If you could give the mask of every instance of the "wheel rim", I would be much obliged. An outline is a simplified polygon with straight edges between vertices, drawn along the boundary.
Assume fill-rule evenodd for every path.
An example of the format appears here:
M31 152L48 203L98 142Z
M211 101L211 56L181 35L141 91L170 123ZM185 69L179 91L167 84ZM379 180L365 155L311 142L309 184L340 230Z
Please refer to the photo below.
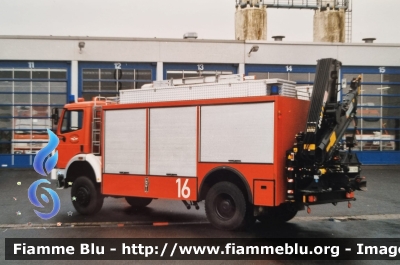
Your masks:
M85 206L89 205L90 201L90 194L89 190L85 187L81 186L83 187L79 187L76 194L76 200L81 206Z
M215 209L217 214L220 218L224 220L228 220L232 218L235 214L236 210L236 206L234 201L232 197L227 194L221 194L219 195L218 195L214 202Z

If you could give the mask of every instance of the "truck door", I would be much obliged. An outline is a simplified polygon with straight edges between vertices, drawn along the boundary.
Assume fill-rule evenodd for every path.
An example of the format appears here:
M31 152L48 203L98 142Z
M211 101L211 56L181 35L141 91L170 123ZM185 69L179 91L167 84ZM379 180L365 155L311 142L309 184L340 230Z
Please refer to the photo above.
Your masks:
M57 168L65 168L69 160L74 156L79 153L83 153L83 148L85 144L85 129L83 125L84 123L84 113L83 109L65 109L61 120L61 124L58 128L57 135L60 140L57 150L58 150L58 161Z

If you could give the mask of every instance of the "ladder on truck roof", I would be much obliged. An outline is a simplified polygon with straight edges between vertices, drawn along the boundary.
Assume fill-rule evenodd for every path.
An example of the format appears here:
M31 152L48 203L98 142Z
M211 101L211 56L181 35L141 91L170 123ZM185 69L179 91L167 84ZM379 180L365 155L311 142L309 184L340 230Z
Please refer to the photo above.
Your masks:
M118 98L116 97L103 97L99 96L94 98L94 103L92 113L92 138L91 149L93 154L96 155L100 155L101 151L101 114L102 106L105 105L112 104L118 102ZM96 104L99 102L103 102L103 104Z
M187 85L203 84L210 83L223 83L236 82L243 81L244 78L242 74L236 74L224 75L216 74L218 75L206 76L201 76L191 77L179 79L173 79L173 78L166 80L157 81L153 81L153 83L143 85L140 89L146 89L162 87L178 86Z

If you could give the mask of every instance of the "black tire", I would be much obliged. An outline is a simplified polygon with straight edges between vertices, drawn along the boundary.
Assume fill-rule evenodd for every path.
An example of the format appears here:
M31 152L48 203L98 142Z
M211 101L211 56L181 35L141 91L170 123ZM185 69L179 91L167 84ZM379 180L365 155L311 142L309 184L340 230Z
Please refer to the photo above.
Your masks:
M256 217L254 215L254 205L250 204L252 203L247 202L246 216L245 219L245 226L246 228L250 228L253 227L256 221Z
M266 214L261 216L257 216L257 218L261 223L268 224L277 224L286 222L294 218L296 215L298 211L294 204L289 203L285 203L278 206L269 208Z
M211 188L207 194L205 201L205 209L207 217L211 224L215 227L219 229L228 230L234 230L238 229L242 227L246 224L246 216L248 216L246 209L247 205L243 192L235 185L229 182L220 182L211 187Z
M131 197L125 197L126 201L134 208L143 208L150 204L151 203L153 199L151 198L132 197Z
M102 207L104 200L104 198L100 191L100 187L87 177L81 176L76 179L73 183L71 191L71 195L72 201L74 207L80 214L85 215L89 215L97 213Z

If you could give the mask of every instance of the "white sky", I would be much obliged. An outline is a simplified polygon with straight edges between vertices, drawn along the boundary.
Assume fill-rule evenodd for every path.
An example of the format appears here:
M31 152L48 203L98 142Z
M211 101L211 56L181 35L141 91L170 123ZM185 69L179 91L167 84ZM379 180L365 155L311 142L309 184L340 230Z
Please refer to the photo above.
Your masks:
M0 35L80 36L174 38L182 38L185 32L197 32L199 39L234 39L234 24L235 0L107 0L0 0ZM362 38L375 37L377 43L400 43L400 0L353 0L353 42L362 42ZM268 9L268 41L275 35L286 35L285 41L312 42L313 10Z

